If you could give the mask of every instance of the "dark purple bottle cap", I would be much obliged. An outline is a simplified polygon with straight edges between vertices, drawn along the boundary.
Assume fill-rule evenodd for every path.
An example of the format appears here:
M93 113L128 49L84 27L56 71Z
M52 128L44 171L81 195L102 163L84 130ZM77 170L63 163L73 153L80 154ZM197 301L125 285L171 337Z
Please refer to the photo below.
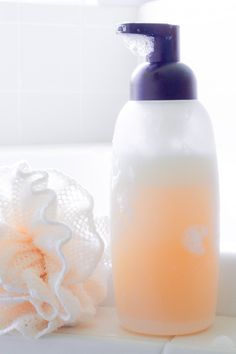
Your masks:
M195 99L197 98L196 80L192 70L185 65L179 62L179 26L167 24L145 23L129 23L119 25L117 31L119 34L140 35L150 37L150 43L149 50L146 56L146 63L140 65L133 73L131 81L131 100L172 100Z

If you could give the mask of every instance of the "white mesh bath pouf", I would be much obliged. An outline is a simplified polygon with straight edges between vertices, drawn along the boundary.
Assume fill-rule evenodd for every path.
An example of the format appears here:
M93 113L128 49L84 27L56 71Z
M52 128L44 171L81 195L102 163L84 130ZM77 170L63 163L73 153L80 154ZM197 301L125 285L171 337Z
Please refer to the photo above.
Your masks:
M95 314L97 305L103 300L106 294L106 278L108 265L107 258L104 252L104 243L102 237L106 237L106 228L102 227L103 235L99 234L96 228L93 216L93 200L89 193L79 185L76 181L56 170L32 171L25 162L12 167L5 167L0 169L0 335L16 329L24 335L36 338L51 332L64 325L73 325L86 321Z

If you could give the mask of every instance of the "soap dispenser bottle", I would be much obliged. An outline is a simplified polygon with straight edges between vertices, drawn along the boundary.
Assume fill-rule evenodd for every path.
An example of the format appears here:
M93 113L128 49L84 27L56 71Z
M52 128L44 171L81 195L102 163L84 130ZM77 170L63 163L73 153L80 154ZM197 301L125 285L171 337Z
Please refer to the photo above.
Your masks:
M209 117L203 106L197 99L196 80L191 69L179 61L179 27L167 24L147 24L131 23L118 26L118 32L124 36L130 48L138 53L146 55L146 61L138 66L132 75L130 100L121 110L116 123L113 141L111 209L111 240L113 275L116 305L121 325L129 330L140 333L155 335L183 335L203 330L213 323L216 309L218 274L218 183L217 164L213 132Z

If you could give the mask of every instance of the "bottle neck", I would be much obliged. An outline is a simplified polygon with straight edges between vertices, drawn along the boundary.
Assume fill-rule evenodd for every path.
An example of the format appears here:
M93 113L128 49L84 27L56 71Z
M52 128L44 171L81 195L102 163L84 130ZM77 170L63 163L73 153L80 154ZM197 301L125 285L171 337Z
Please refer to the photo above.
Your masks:
M131 80L131 89L130 100L184 100L197 99L197 85L195 77L191 69L179 62L175 62L163 63L159 62L151 63L147 62L140 65L135 71Z

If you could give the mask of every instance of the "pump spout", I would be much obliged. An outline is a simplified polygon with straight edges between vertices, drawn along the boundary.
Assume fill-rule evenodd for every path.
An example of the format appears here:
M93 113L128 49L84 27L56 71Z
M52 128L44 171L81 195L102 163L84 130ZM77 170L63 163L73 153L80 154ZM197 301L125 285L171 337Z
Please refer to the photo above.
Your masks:
M145 36L148 40L148 49L146 55L146 60L151 63L163 63L179 62L179 26L175 25L166 24L148 23L128 23L119 25L117 29L117 33L120 34L140 36ZM137 49L136 51L138 54L139 52Z
M195 76L191 69L185 65L179 62L179 26L167 24L149 23L126 23L118 26L117 33L122 35L131 50L137 54L146 57L146 62L139 65L135 70L131 78L131 82L130 99L135 101L140 100L185 100L197 98L197 89Z

